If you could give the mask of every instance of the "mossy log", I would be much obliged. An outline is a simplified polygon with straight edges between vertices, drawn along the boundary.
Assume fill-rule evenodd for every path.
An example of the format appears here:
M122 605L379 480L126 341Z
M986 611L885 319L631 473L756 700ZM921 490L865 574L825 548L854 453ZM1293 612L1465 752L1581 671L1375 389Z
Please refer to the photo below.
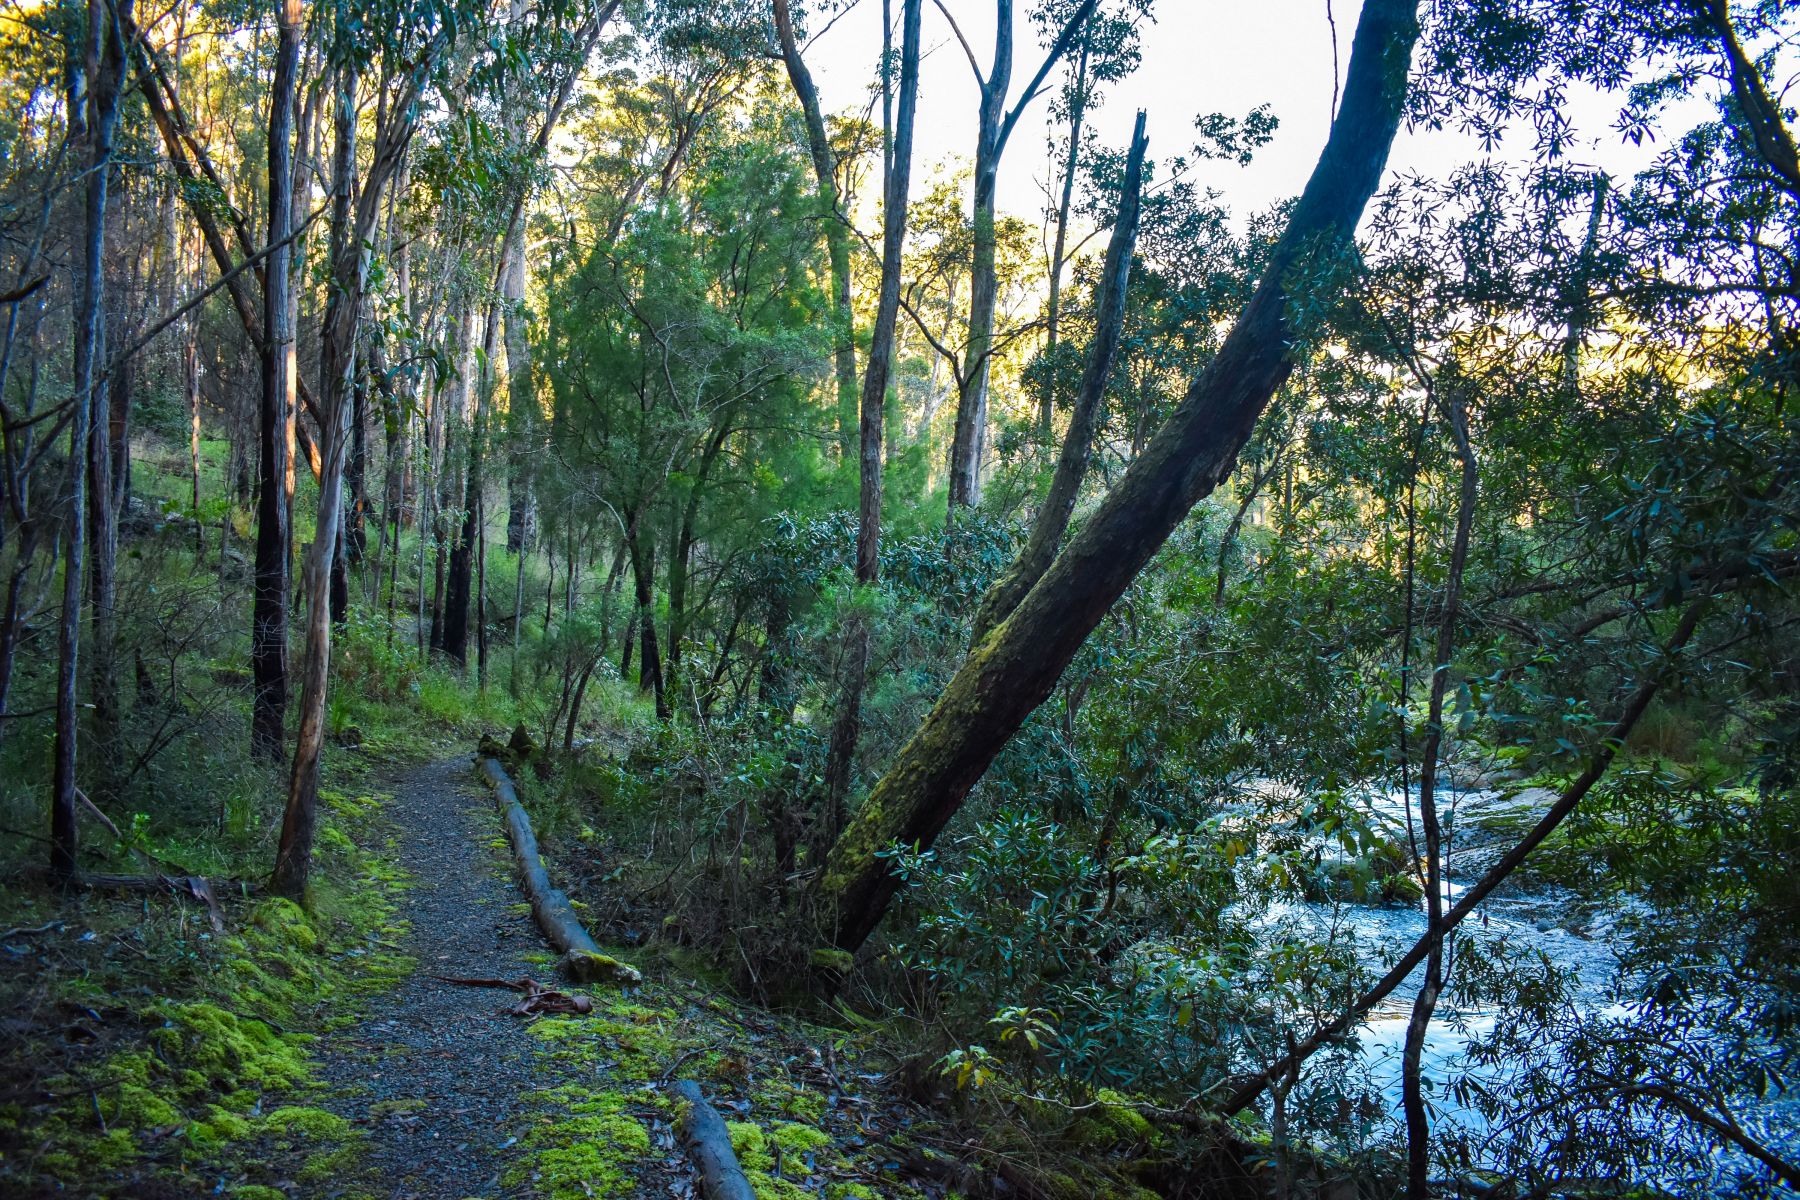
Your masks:
M605 982L628 984L641 982L641 975L633 968L600 952L598 945L581 924L565 892L553 886L546 869L528 817L519 800L516 788L503 766L494 757L478 757L479 770L493 788L497 805L505 824L521 886L536 921L547 940L564 955L563 970L574 981L586 984Z
M685 1080L675 1084L675 1092L688 1106L680 1124L683 1143L699 1174L702 1195L708 1200L756 1200L756 1192L738 1161L733 1149L729 1130L719 1114L704 1097L697 1082Z

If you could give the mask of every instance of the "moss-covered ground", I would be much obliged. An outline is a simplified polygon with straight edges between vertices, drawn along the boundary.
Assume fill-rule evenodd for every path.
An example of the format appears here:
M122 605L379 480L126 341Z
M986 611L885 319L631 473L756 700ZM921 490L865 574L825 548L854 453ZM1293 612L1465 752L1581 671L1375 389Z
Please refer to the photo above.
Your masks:
M397 902L405 874L387 851L380 798L363 771L340 770L325 793L311 912L282 899L221 898L223 929L215 928L204 905L172 896L8 889L0 909L0 924L15 929L61 922L42 933L1 938L0 987L9 1022L0 1090L0 1194L146 1197L215 1194L268 1199L275 1184L304 1189L330 1179L337 1194L352 1195L361 1134L320 1106L315 1066L318 1044L411 966L398 947ZM276 1159L295 1168L282 1178L267 1164Z

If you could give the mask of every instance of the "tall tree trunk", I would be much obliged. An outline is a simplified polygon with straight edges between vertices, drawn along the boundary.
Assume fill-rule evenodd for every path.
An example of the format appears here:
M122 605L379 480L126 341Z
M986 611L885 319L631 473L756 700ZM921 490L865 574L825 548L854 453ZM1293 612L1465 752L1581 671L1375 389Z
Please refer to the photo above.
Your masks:
M75 333L69 465L70 493L65 535L62 607L58 628L58 673L55 704L50 869L54 878L70 879L78 873L78 834L76 829L79 647L84 561L87 555L87 457L99 392L95 380L105 266L105 225L112 150L118 115L123 51L115 32L114 15L128 21L132 0L90 0L81 54L86 93L70 106L70 141L87 148L82 267L76 294Z
M1066 531L1091 460L1093 436L1122 335L1126 299L1140 213L1143 159L1147 145L1144 113L1139 112L1130 147L1117 220L1103 265L1094 341L1050 490L1038 513L1026 545L1015 562L985 595L974 623L971 645L978 645L996 625L1005 620L1052 563Z
M538 443L540 418L532 386L532 369L525 306L527 268L521 231L503 278L502 298L504 302L504 340L507 361L508 439L508 514L506 544L508 551L520 555L521 571L526 550L533 544L537 521L533 463Z
M736 404L728 406L719 413L695 471L674 537L668 575L669 627L667 650L663 665L664 682L667 688L679 691L678 677L688 620L687 593L693 549L696 542L700 502L715 464L733 427Z
M866 940L885 912L898 884L880 851L893 844L929 847L1000 750L1051 690L1084 640L1186 514L1223 479L1268 401L1292 370L1288 278L1303 256L1311 263L1345 254L1362 211L1378 184L1403 107L1410 53L1417 38L1416 0L1368 0L1361 13L1343 103L1327 145L1254 294L1208 368L1195 379L1177 410L1008 619L972 652L834 846L816 885L821 911L832 915L836 945L852 950Z
M368 389L365 380L359 379L354 388L350 430L350 444L346 470L348 505L345 515L344 536L345 557L348 566L362 563L366 549L366 521L369 510L367 483L367 459Z
M351 202L356 165L357 71L348 63L339 68L334 159L329 285L322 330L321 481L317 524L307 563L308 623L298 730L286 806L271 887L279 896L304 897L309 879L327 698L331 645L329 591L332 560L340 538L352 397L357 375L357 339L367 281L367 246L378 216L381 195L404 156L414 130L420 90L445 42L438 38L420 53L376 125L374 143L361 189Z
M94 385L87 452L89 525L91 661L89 667L89 702L92 713L88 759L95 765L89 790L95 795L110 801L116 787L120 754L120 704L116 665L117 511L113 504L113 466L110 396L116 379L109 379L106 386ZM103 307L101 344L106 344L109 323ZM115 329L111 341L119 342Z
M837 390L837 414L840 451L847 462L857 435L857 387L849 234L840 206L833 154L817 90L797 43L788 0L772 0L776 30L788 77L802 110L818 192L818 201L826 239L837 329L834 362Z
M1425 846L1428 947L1425 974L1409 1018L1402 1053L1402 1097L1408 1141L1408 1200L1429 1200L1429 1131L1422 1077L1422 1053L1431 1018L1445 982L1444 964L1446 940L1442 870L1443 862L1442 834L1436 798L1436 784L1443 740L1444 708L1460 610L1462 586L1477 496L1478 469L1470 438L1466 406L1458 391L1463 383L1454 380L1444 395L1461 465L1459 497L1451 556L1445 583L1419 774L1419 809Z
M302 669L300 717L282 829L271 886L278 895L303 898L308 885L315 826L319 762L322 751L331 636L330 591L344 498L343 481L356 366L356 340L364 265L362 247L352 228L352 191L356 154L358 72L348 61L338 67L330 242L330 284L323 323L320 368L324 393L320 485L314 538L307 550L302 579L307 595L305 655Z
M1075 84L1072 95L1068 148L1062 166L1062 179L1049 272L1044 358L1047 367L1039 398L1039 440L1047 447L1052 440L1057 356L1060 332L1062 272L1066 262L1068 229L1087 103L1087 82L1091 38L1085 35L1075 66Z
M626 538L633 573L635 608L634 620L638 636L639 668L639 690L652 692L657 718L666 720L671 714L664 686L654 615L654 538L640 528L640 514L634 513L627 525Z
M486 420L492 397L493 363L499 328L499 302L489 301L484 330L482 364L479 369L468 451L468 480L464 502L461 535L450 554L444 623L443 650L460 664L467 665L473 578L485 486Z
M258 413L258 488L251 647L253 685L252 746L264 758L280 757L284 745L288 679L288 601L290 585L291 534L289 428L293 413L297 378L296 341L291 292L292 251L285 249L272 254L266 263L262 326L268 333L261 349L262 387ZM301 32L301 0L282 0L277 7L278 41L268 129L268 230L271 243L292 234L293 147L292 126Z
M922 0L905 0L897 122L890 161L893 170L885 182L882 269L877 310L860 403L860 487L856 563L858 590L866 595L878 585L883 488L883 448L886 414L886 395L890 379L901 286L918 84ZM826 804L823 845L829 845L844 825L844 814L861 727L861 713L872 639L865 604L853 606L845 633L845 677L830 738L824 775Z
M973 186L973 218L969 316L958 387L958 405L950 459L948 523L954 525L958 508L979 505L988 409L988 395L997 293L996 193L998 169L1008 141L1025 107L1035 98L1045 77L1067 51L1094 11L1097 0L1086 0L1070 17L1043 63L1012 111L1006 108L1013 64L1014 0L996 0L995 50L988 77L978 80L980 90Z

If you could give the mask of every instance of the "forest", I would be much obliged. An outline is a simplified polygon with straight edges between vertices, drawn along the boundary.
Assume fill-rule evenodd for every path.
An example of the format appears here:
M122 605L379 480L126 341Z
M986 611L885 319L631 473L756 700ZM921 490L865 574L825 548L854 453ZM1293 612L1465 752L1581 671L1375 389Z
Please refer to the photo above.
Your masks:
M0 1195L778 1200L1768 1197L1800 1195L1800 407L1800 6L1773 0L1329 0L1306 6L1111 0L0 0ZM1209 89L1227 24L1253 30L1256 60Z

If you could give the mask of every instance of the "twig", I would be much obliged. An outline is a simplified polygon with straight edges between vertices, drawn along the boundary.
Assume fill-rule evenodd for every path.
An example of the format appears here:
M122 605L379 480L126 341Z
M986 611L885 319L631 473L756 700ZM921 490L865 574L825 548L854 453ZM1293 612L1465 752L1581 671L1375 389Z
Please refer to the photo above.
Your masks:
M15 927L0 934L0 943L16 937L36 935L62 929L65 924L60 920L53 920L36 927Z
M659 1079L659 1084L666 1085L681 1068L690 1060L715 1047L709 1046L697 1046L690 1049L677 1058L662 1074Z

